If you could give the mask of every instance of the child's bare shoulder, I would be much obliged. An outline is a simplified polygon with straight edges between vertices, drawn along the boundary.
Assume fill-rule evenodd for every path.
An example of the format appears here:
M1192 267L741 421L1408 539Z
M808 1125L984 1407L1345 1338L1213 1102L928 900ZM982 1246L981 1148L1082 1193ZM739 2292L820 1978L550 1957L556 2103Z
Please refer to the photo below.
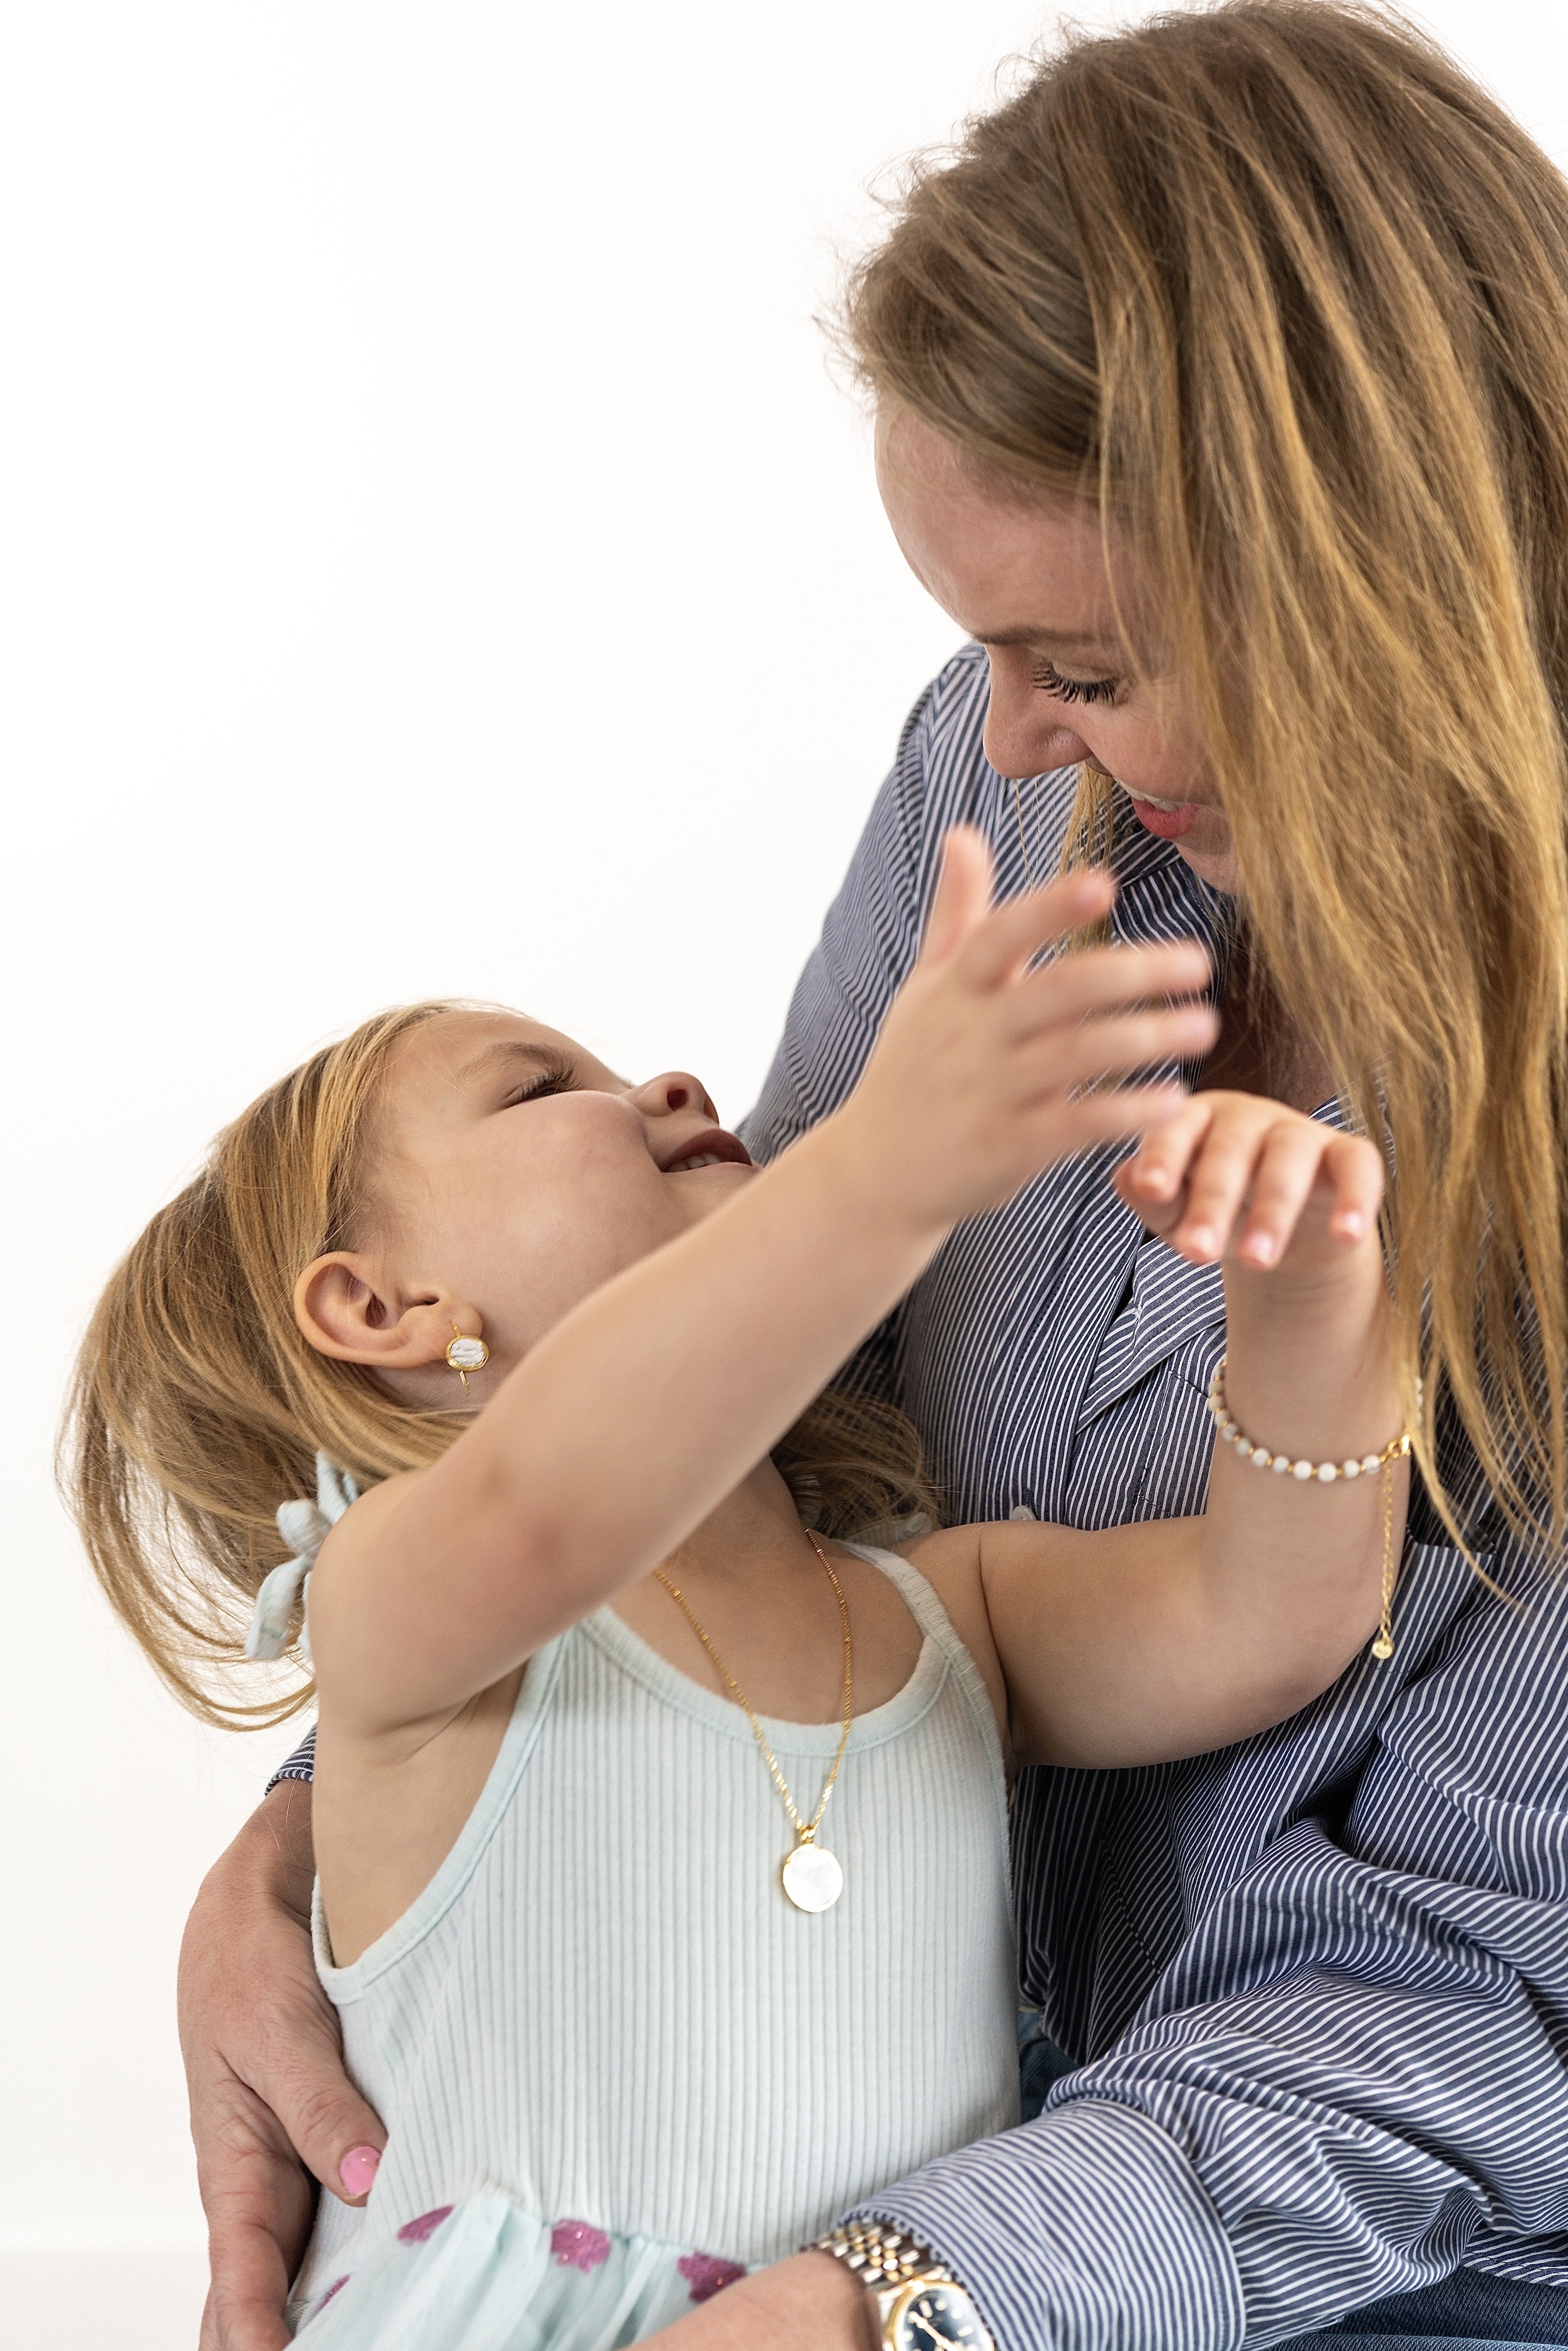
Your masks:
M1007 1738L1008 1707L1005 1682L988 1610L981 1572L981 1529L973 1525L943 1529L897 1546L898 1553L916 1568L936 1592L958 1637L980 1670L994 1705L1005 1745Z
M383 1547L387 1535L412 1495L418 1490L427 1474L423 1469L396 1473L366 1488L325 1538L312 1572L310 1589L313 1610L319 1612L340 1591L350 1587L370 1555Z

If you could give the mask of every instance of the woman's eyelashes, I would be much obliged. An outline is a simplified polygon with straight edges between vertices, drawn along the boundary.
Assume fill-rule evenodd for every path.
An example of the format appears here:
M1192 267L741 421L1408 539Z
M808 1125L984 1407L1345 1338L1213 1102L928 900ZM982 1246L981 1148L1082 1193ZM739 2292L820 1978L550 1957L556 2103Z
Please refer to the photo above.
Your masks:
M1114 700L1121 685L1120 679L1080 680L1063 677L1050 661L1041 657L1037 659L1032 673L1032 681L1035 685L1067 703L1108 703Z

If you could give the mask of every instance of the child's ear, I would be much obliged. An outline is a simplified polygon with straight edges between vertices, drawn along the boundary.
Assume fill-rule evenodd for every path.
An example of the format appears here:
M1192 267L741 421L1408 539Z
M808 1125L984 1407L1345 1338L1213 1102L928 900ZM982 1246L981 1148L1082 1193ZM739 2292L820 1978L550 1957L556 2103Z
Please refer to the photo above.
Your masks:
M334 1252L314 1260L298 1279L293 1298L295 1318L303 1335L316 1351L333 1359L360 1363L376 1370L413 1370L443 1359L455 1326L476 1335L482 1320L467 1302L430 1291L409 1300L386 1285L383 1273L370 1258L350 1252Z

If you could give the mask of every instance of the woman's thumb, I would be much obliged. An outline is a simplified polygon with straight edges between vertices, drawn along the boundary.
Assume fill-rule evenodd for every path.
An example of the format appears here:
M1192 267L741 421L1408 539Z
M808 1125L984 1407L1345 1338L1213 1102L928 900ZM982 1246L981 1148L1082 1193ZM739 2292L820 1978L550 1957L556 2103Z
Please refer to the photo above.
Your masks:
M960 948L989 910L993 893L994 870L990 846L983 834L974 827L962 825L951 828L944 839L941 865L926 924L919 961L927 969L946 962Z
M298 2157L327 2189L345 2203L361 2203L372 2188L388 2135L374 2109L359 2094L322 2035L297 2047L267 2087L274 2109Z

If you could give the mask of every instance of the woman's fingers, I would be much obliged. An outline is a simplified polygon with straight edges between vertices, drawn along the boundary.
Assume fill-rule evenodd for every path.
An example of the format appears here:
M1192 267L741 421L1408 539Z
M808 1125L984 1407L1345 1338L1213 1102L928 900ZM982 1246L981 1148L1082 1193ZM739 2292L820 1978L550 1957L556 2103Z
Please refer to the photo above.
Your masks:
M1211 1262L1222 1257L1233 1239L1243 1261L1261 1268L1274 1262L1313 1183L1325 1134L1304 1118L1261 1099L1222 1096L1186 1173L1186 1191L1180 1215L1165 1236L1173 1247L1195 1262ZM1243 1232L1237 1229L1245 1205L1252 1202Z

